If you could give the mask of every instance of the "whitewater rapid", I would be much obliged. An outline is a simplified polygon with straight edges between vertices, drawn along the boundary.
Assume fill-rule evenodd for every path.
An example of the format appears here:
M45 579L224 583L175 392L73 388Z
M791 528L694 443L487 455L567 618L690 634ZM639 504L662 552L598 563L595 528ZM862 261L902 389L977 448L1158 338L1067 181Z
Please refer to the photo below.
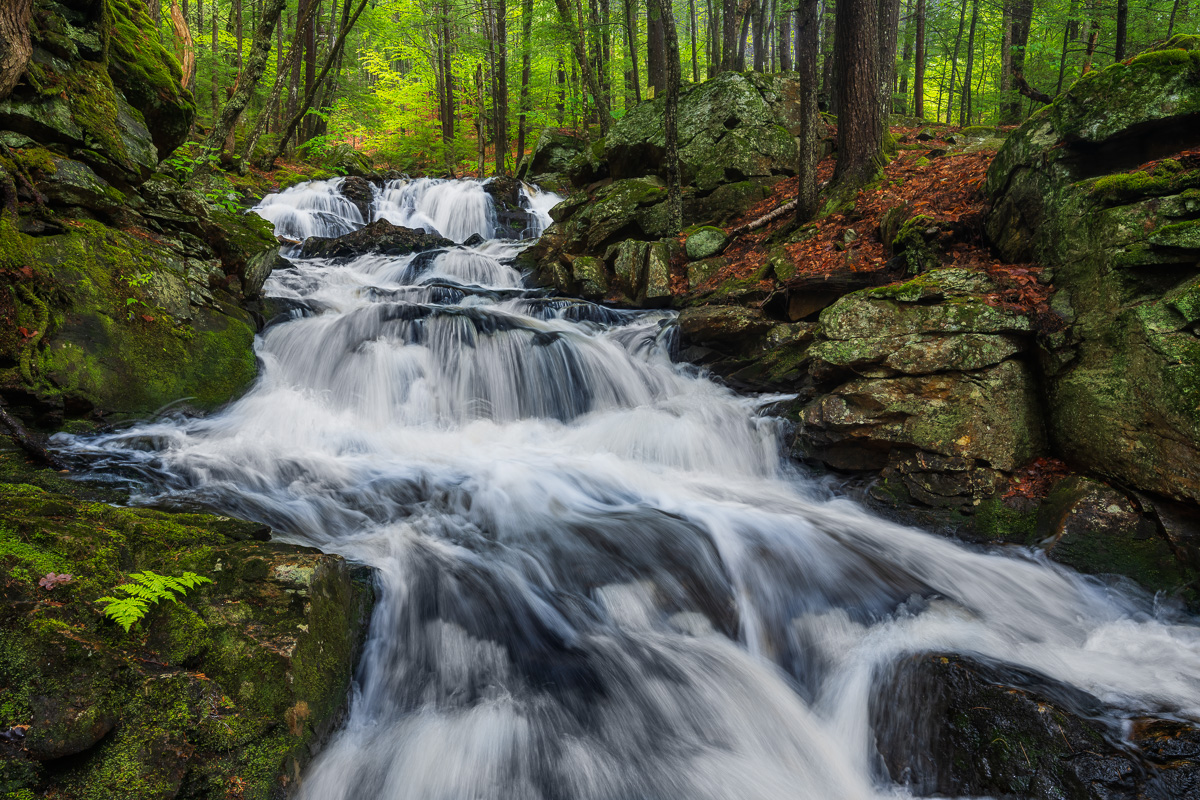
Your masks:
M1116 717L1159 712L1200 721L1200 634L1190 620L1158 607L1152 598L1084 578L1022 550L988 553L884 521L805 476L782 458L782 424L766 412L778 398L743 398L671 357L676 331L671 312L615 310L523 289L523 279L509 264L523 243L495 240L495 208L478 182L424 181L391 183L377 192L370 217L434 230L459 243L478 233L485 243L396 258L373 255L344 261L300 260L271 276L265 291L296 310L260 334L261 377L246 396L209 418L170 418L91 438L59 436L59 448L99 470L139 476L138 503L184 500L269 523L279 538L332 551L376 568L378 599L346 724L307 771L300 795L307 800L733 798L874 798L903 794L879 769L868 705L891 665L912 652L952 652L1033 669L1098 696ZM340 235L367 222L330 182L300 186L266 199L257 209L286 238ZM528 188L532 234L544 227L553 197Z

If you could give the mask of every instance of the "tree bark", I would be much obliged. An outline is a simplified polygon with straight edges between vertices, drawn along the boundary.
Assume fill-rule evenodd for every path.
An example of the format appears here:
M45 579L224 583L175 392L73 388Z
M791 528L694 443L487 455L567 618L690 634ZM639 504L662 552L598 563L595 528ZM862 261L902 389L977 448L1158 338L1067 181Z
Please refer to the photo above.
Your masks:
M722 26L721 71L730 71L736 69L737 57L737 36L739 20L738 16L739 0L722 0L723 14Z
M647 4L647 54L646 58L647 80L652 96L656 97L661 96L667 85L667 68L665 50L665 29L661 6L654 0L650 0Z
M924 119L924 110L925 102L924 91L925 87L926 45L925 37L926 15L926 0L917 0L914 63L914 74L913 87L914 97L913 114L919 118Z
M526 145L528 115L531 108L529 87L531 75L532 35L533 0L522 0L522 67L519 112L517 152L518 163L524 158Z
M506 0L492 0L495 4L493 20L494 24L494 42L496 49L496 56L492 80L492 86L494 113L494 144L495 174L500 175L508 175L507 161L509 141L508 126L507 52L507 40L506 21L507 11Z
M486 147L486 109L484 91L483 66L481 62L477 65L476 72L477 113L476 117L477 137L477 178L482 179L485 175Z
M793 11L782 7L778 11L778 31L779 69L784 72L792 71L794 66L791 49L793 36L792 23Z
M606 135L612 123L612 119L606 99L602 94L596 77L593 73L587 55L583 38L574 18L567 0L555 0L561 21L571 39L577 62L583 75L583 79L593 96L596 106L602 135Z
M310 108L317 90L325 79L330 69L344 46L346 37L353 28L369 0L361 0L344 27L340 30L334 46L325 61L321 70L314 80L312 92L307 92L302 104L284 127L282 135L273 152L262 164L262 168L270 169L283 152L288 140ZM280 0L267 0L273 4Z
M841 190L855 189L873 179L883 164L882 142L883 126L880 114L878 67L879 41L879 7L876 0L839 0L836 13L835 28L836 89L839 119L837 129L838 157L832 182Z
M753 4L751 13L753 58L752 65L755 72L765 72L767 65L766 57L767 53L764 44L764 37L766 25L765 18L767 0L758 0Z
M912 62L914 38L913 14L914 8L913 0L906 0L905 14L904 39L898 93L901 99L900 113L908 115L908 94L910 86L910 80L909 75Z
M1128 12L1129 10L1128 4L1128 0L1117 0L1116 23L1115 61L1120 62L1126 60Z
M895 59L897 47L899 20L899 0L879 0L879 73L881 113L882 124L886 127L889 117L893 110L892 100L895 88Z
M970 123L973 99L971 82L973 75L975 38L979 12L979 0L972 0L972 12L967 45L967 61L963 86L963 94L960 112L960 126L964 127Z
M827 110L835 114L837 113L834 71L835 67L834 49L836 12L834 0L823 0L821 15L821 25L822 29L821 42L822 63L820 96L829 104Z
M222 110L219 118L202 146L200 159L193 172L193 181L210 172L214 161L247 105L265 68L267 58L271 49L272 37L286 0L268 0L263 15L255 32L250 54L236 89Z
M819 0L798 0L796 27L796 67L799 74L801 90L799 111L801 128L798 137L799 160L798 165L798 189L796 213L798 223L804 223L813 218L818 211L819 201L816 173L819 155L819 144L818 135L820 120L818 105L817 62L819 47Z
M631 109L633 105L641 102L640 78L638 64L637 31L638 11L639 7L638 0L624 0L625 29L626 33L626 48L630 59L631 69L629 76L630 85L627 85L626 94L626 110ZM628 102L631 94L635 103Z
M1025 51L1028 41L1032 18L1033 8L1032 0L1012 0L1011 9L1011 22L1010 45L1008 65L1014 87L1016 76L1024 73ZM1002 106L1001 117L1002 121L1009 124L1016 124L1021 119L1021 105L1019 101L1011 100Z
M657 6L663 30L666 87L664 124L668 193L668 231L673 234L682 229L682 197L680 167L678 151L678 102L680 86L680 63L677 31L670 7L670 0L651 0L652 4Z
M948 97L946 107L946 124L952 124L952 116L955 91L955 83L958 75L957 64L961 46L961 42L965 26L967 0L962 0L960 7L960 14L958 30L950 63L950 76L948 88Z
M689 0L689 6L690 22L689 31L691 50L692 74L692 82L697 84L700 80L699 75L698 58L697 37L697 23L696 0Z

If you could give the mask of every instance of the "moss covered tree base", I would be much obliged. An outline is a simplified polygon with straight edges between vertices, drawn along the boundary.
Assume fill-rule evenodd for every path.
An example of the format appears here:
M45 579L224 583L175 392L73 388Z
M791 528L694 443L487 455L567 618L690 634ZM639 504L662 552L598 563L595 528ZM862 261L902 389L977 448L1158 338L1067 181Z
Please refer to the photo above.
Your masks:
M11 797L110 798L275 798L294 790L302 766L337 723L346 699L352 668L367 626L372 592L365 570L353 568L339 557L269 541L264 527L216 516L118 508L31 485L0 483L0 593L6 613L0 619L0 730L24 730L24 737L0 746L0 794ZM131 573L146 570L172 576L189 570L213 579L176 604L161 602L128 633L104 618L96 598L107 595ZM71 574L71 581L48 590L38 583L48 572ZM31 477L53 488L55 477Z

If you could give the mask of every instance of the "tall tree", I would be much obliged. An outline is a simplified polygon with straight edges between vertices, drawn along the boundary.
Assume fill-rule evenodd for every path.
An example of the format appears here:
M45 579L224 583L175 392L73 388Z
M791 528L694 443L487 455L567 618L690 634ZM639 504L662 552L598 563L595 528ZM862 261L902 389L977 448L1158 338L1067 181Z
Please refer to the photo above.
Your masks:
M281 137L270 156L263 161L263 168L270 168L282 154L292 133L297 129L301 121L307 114L313 102L316 91L325 79L344 46L346 37L357 21L368 1L360 0L344 26L340 29L334 46L328 54L320 71L314 80L312 89L306 92L305 97L295 113L283 127ZM272 3L278 0L267 0Z
M900 0L879 0L879 74L881 110L881 118L885 126L893 108L892 99L895 86L895 67L898 33Z
M972 0L972 9L967 48L967 59L960 112L960 126L965 126L969 124L971 119L973 98L972 83L975 49L975 40L979 14L979 0Z
M522 0L522 66L519 111L517 153L518 161L524 158L526 144L528 116L531 109L530 98L531 60L532 54L532 34L533 0Z
M793 31L792 30L792 21L795 11L781 3L778 12L778 45L779 67L781 71L786 72L793 70L792 52L791 52Z
M579 68L582 72L584 81L592 95L596 106L602 135L606 135L612 123L612 119L607 100L601 91L598 81L591 68L587 54L583 37L571 11L568 0L555 0L561 22L571 40Z
M630 68L626 78L626 110L630 110L635 105L641 102L640 78L638 64L637 29L638 12L639 6L638 0L623 0L624 8L625 47L627 56L630 61ZM629 102L632 96L633 103Z
M898 93L900 100L900 113L907 114L909 109L908 96L914 39L913 0L906 0L904 16L904 33Z
M739 19L739 0L722 0L722 24L721 71L728 71L735 70L737 63L737 51L738 47L737 38Z
M925 86L926 50L926 0L916 0L916 9L914 59L914 83L913 87L914 97L913 113L920 118L924 118L925 104L924 90Z
M692 74L692 81L697 84L700 80L699 75L697 38L697 23L696 0L689 0L689 10L690 20L689 31L691 50Z
M677 32L670 6L670 0L650 0L658 9L663 28L665 67L666 76L664 126L668 192L668 226L671 233L676 233L682 229L682 196L680 166L678 151L678 101L680 89L680 63Z
M496 55L492 78L492 88L494 111L494 141L495 171L497 175L508 175L507 162L509 141L508 124L507 51L507 32L506 25L507 9L506 0L494 0L493 17L493 40L496 50Z
M836 60L836 76L835 87L838 108L837 143L838 156L832 182L838 190L854 189L873 179L883 164L883 122L881 115L878 57L879 53L879 4L874 0L839 0L836 11L834 52Z
M819 0L798 0L796 23L796 67L799 74L801 95L799 107L800 127L798 138L798 175L797 220L803 224L816 215L819 203L816 172L819 154L819 141L818 136L820 121L818 102L817 64L819 49Z
M646 53L647 83L655 97L661 96L667 85L667 66L665 50L665 22L661 6L654 0L647 2L647 42Z
M967 0L962 0L960 9L958 29L954 44L953 54L950 61L950 77L947 89L946 120L947 125L952 123L952 114L955 91L955 84L958 73L958 61L966 17Z
M1033 0L1011 0L1011 20L1009 57L1008 61L1012 87L1018 85L1018 77L1022 77L1025 69L1025 54L1032 22L1033 8ZM1013 125L1021 119L1021 107L1019 99L1010 97L1001 107L1001 121Z
M201 156L192 174L195 181L210 171L228 136L235 126L249 102L265 68L272 44L271 37L287 0L266 0L266 5L259 23L255 30L250 54L236 88L202 146Z
M1115 52L1115 60L1118 62L1124 61L1126 57L1126 53L1128 29L1128 13L1129 11L1128 0L1117 0L1116 9L1116 29Z

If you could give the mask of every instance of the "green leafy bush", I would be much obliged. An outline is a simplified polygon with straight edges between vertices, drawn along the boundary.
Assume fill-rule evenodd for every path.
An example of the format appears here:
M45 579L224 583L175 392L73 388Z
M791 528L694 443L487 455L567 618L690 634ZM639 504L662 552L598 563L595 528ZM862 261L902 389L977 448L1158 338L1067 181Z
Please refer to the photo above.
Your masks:
M188 571L177 577L162 575L150 571L134 573L129 576L135 582L118 585L116 591L126 593L126 597L102 597L96 600L107 604L103 610L105 616L117 622L126 632L148 613L150 605L155 604L164 599L174 603L189 590L199 585L213 582L208 578Z

